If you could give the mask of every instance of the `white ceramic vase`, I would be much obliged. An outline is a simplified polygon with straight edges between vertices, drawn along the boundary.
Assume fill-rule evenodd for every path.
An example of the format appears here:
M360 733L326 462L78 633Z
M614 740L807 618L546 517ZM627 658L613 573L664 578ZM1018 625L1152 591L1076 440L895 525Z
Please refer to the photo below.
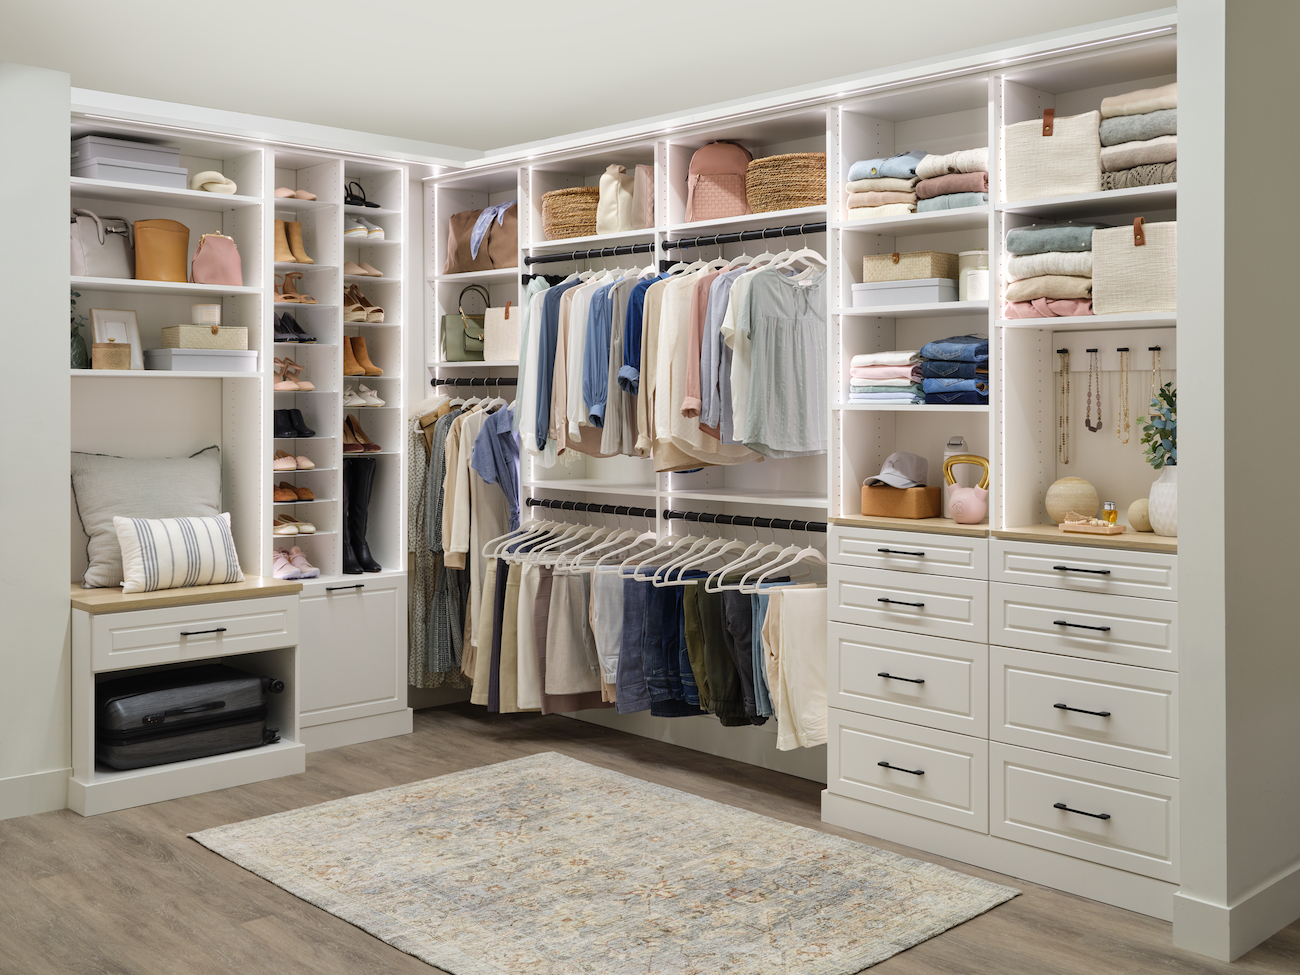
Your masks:
M1167 464L1161 471L1160 477L1152 484L1149 494L1148 514L1152 529L1157 535L1177 537L1177 466Z

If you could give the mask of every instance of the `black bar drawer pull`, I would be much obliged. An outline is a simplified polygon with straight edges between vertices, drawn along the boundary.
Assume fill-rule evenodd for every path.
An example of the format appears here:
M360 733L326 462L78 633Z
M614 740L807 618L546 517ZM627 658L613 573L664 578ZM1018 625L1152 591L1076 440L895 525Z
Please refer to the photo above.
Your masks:
M916 557L925 557L925 553L922 551L915 551L895 550L888 548L878 548L877 552L888 554L913 556Z
M1083 624L1077 624L1068 622L1064 620L1054 620L1053 625L1085 629L1103 632L1109 632L1112 627L1106 626L1095 626Z
M1053 808L1102 820L1109 820L1112 815L1105 813L1092 813L1072 808L1063 803L1058 802L1054 804Z
M917 684L921 684L925 683L925 679L917 679L902 677L890 674L887 672L879 672L877 676L884 678L909 682Z
M211 629L199 631L180 631L180 636L187 636L226 632L227 628L223 627L220 627Z
M1053 708L1069 711L1104 717L1110 717L1112 712L1106 711L1093 711L1071 707L1061 703L1053 704Z
M364 584L357 584L346 586L326 587L326 591L329 592L343 590L358 590L364 588Z
M1057 565L1052 568L1058 571L1077 572L1102 575L1107 575L1111 574L1111 570L1097 570L1082 568L1077 568L1061 565Z
M882 597L878 597L878 602L889 604L901 605L918 608L922 608L925 604L921 602L912 602L900 601Z
M890 763L883 761L878 762L878 766L905 773L920 776L925 774L923 770L915 770L907 769L891 765Z

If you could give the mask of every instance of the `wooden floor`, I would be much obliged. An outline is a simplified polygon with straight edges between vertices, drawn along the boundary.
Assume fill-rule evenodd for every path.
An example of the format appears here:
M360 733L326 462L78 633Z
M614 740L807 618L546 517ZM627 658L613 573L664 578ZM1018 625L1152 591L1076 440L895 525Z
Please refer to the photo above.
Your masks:
M486 714L481 708L457 705L417 713L413 735L311 754L301 775L84 819L67 810L0 822L0 973L7 975L206 975L358 975L429 975L438 971L209 852L185 837L189 832L547 750L551 750L801 825L868 841L859 834L820 824L818 784L554 716ZM927 859L1024 890L1023 896L877 965L872 975L1059 975L1300 973L1300 922L1229 966L1173 949L1167 923L879 841L881 847Z

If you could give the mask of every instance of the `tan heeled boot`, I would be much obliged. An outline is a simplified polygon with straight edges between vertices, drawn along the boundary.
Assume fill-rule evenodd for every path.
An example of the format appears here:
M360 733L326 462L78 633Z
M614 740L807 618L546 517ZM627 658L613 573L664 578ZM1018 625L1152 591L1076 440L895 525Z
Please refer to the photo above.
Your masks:
M383 370L372 363L369 358L365 340L362 336L354 336L352 340L352 352L356 362L363 368L366 376L383 376Z
M296 263L313 264L313 259L307 255L302 236L302 226L300 222L295 221L286 223L289 247Z
M274 261L279 262L295 263L297 260L291 250L287 238L285 221L277 219L275 225Z
M342 343L344 361L343 376L360 376L367 375L367 371L358 361L354 354L352 341L362 341L344 335Z

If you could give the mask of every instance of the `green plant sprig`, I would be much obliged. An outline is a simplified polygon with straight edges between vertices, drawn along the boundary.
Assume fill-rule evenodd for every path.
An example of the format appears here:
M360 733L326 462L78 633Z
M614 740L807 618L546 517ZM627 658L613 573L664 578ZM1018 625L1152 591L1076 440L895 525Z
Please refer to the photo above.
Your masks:
M1150 417L1137 417L1138 424L1143 424L1141 442L1146 446L1145 461L1156 470L1177 465L1177 417L1176 390L1171 382L1163 385L1150 402Z

